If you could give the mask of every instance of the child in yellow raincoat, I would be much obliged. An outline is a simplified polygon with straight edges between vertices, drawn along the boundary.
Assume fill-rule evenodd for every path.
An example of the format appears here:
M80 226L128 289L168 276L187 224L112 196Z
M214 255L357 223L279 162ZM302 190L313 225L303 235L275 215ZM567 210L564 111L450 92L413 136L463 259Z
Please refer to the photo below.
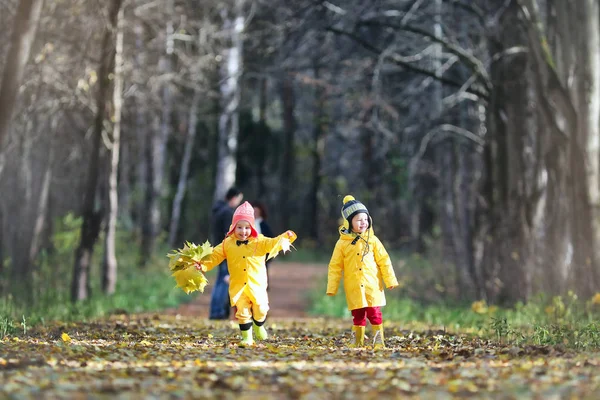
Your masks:
M210 258L196 267L205 272L210 270L226 259L230 276L229 295L231 305L237 307L236 317L238 321L242 337L241 346L253 345L253 331L257 338L261 340L267 339L268 335L264 325L269 307L267 291L267 276L265 262L265 256L268 252L274 256L281 250L286 250L290 243L296 239L296 234L292 231L288 231L274 238L268 238L258 234L255 228L254 210L249 202L245 202L235 210L229 232L224 240L214 248Z
M397 287L398 283L388 254L380 240L375 236L372 226L372 220L366 207L352 196L344 196L341 212L344 221L339 230L340 237L336 244L329 264L328 271L327 296L334 296L337 292L343 274L344 280L344 286L348 308L352 312L353 319L354 347L363 347L367 318L373 327L375 347L385 347L384 342L381 307L386 305L384 287L391 289Z

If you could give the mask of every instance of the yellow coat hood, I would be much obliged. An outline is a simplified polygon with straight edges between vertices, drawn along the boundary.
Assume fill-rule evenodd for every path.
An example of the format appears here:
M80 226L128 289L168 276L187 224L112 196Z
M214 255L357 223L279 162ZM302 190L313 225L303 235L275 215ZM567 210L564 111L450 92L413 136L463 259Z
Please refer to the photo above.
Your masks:
M382 243L375 235L372 227L361 236L354 233L350 233L342 226L340 230L340 237L335 246L329 265L327 290L327 294L337 294L342 275L344 279L344 287L349 310L371 307L382 306L386 304L384 288L398 285L390 258Z

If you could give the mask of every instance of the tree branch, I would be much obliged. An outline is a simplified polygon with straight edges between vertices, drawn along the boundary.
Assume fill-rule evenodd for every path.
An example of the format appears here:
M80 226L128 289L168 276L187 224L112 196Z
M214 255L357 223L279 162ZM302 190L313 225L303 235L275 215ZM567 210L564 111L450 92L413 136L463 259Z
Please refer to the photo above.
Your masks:
M438 77L435 71L428 70L403 61L396 57L392 57L391 59L394 63L407 69L408 70L436 79L443 83L460 89L464 84L444 77ZM361 38L354 33L331 27L327 27L326 30L337 34L346 36L348 37L362 46L366 49L376 54L380 54L382 50ZM486 91L482 91L472 88L466 90L487 102L489 99L489 93Z
M442 45L451 53L457 56L463 61L471 67L475 74L481 77L481 81L488 91L492 91L493 85L485 67L481 61L475 56L459 46L454 44L422 29L407 25L400 25L382 21L368 20L364 20L357 23L360 25L388 27L413 33L420 35Z

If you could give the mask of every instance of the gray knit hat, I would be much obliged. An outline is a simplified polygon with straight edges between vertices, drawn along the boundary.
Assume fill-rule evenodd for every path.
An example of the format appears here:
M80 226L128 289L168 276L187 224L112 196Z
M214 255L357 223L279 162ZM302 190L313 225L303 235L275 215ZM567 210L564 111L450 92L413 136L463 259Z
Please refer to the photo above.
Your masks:
M370 215L365 205L350 195L346 195L343 200L343 205L341 211L342 216L344 220L344 227L350 231L352 218L359 213L366 213L369 217L369 228L371 224L371 221Z

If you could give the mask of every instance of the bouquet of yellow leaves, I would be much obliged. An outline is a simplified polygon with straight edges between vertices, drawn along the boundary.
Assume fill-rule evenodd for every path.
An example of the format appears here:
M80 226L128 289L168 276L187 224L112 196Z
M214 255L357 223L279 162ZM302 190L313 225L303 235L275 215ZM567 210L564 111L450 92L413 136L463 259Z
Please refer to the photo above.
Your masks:
M196 265L203 259L209 256L212 252L213 248L207 240L202 246L189 242L185 242L184 248L173 251L166 255L170 259L169 267L176 282L178 287L188 294L197 291L203 292L208 282L204 274L196 269Z

